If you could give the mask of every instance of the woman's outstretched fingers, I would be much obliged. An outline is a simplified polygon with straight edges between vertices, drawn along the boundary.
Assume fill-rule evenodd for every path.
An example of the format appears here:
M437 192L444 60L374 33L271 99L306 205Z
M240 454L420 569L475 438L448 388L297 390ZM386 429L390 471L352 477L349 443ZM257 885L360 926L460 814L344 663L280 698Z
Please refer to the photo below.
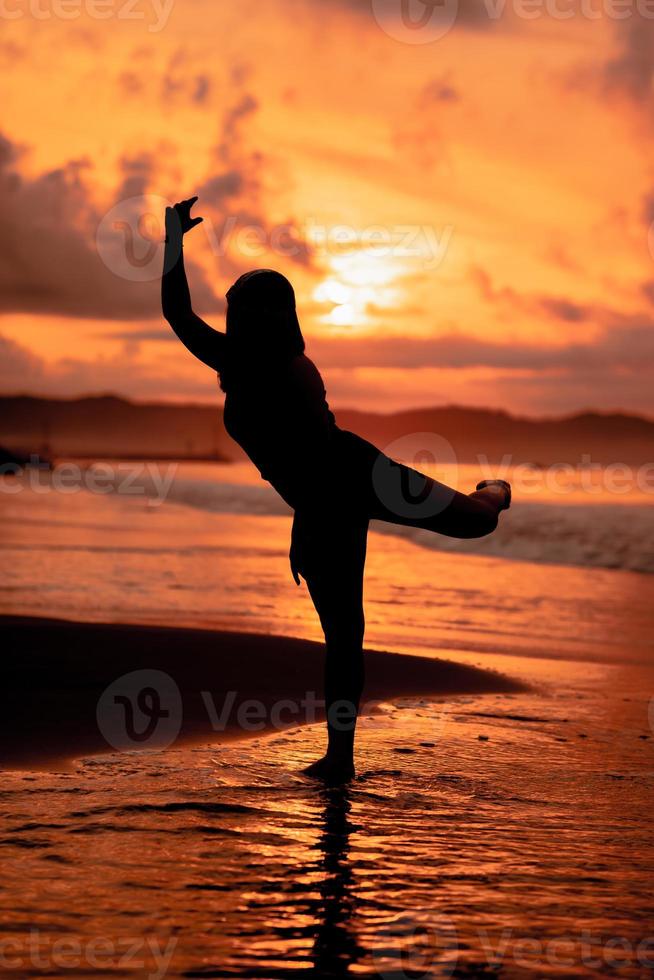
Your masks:
M203 217L197 217L191 218L190 213L190 209L198 199L197 195L191 198L181 201L175 204L173 209L177 216L181 225L182 234L186 233L203 221Z

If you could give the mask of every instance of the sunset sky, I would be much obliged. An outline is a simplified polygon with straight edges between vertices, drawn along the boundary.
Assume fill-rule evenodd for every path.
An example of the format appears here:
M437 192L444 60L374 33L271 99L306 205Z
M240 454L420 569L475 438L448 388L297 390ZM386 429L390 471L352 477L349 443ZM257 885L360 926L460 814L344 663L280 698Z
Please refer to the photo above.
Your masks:
M654 169L652 165L654 21L625 2L612 17L610 0L531 1L528 19L518 2L462 0L447 31L453 0L445 0L425 29L443 35L424 43L399 21L400 0L256 0L4 0L0 43L2 114L0 142L0 357L3 391L67 396L110 391L141 400L205 401L217 397L215 378L184 351L161 318L158 298L161 230L154 219L168 202L199 193L196 212L206 219L187 239L186 256L197 311L222 329L224 291L240 272L260 265L279 269L293 280L308 350L323 372L332 405L381 410L452 403L491 406L530 416L591 409L636 411L654 417ZM412 0L415 17L426 11L422 0Z

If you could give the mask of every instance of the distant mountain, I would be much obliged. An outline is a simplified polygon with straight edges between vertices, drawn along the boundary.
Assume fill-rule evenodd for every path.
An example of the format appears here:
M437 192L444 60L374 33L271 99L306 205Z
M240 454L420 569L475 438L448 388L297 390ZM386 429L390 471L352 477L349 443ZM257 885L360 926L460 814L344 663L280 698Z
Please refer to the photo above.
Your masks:
M208 460L234 460L243 458L242 452L225 433L220 406L134 403L111 395L65 400L18 396L0 398L0 443L12 451L25 454L38 452L50 458L63 456L165 458ZM336 412L338 423L384 448L398 439L416 434L435 433L451 445L459 462L474 462L480 453L494 463L510 453L513 463L533 463L545 466L555 463L579 463L585 456L598 463L624 462L634 466L654 460L654 423L638 416L590 412L559 418L538 419L515 417L504 412L455 406L414 410L390 414L377 414L344 409ZM417 437L405 443L409 454L429 441Z
M376 444L384 446L411 433L437 433L452 445L460 462L476 461L480 453L495 463L508 454L512 455L514 463L534 463L546 466L560 462L579 463L585 455L593 462L604 464L619 462L637 465L654 460L654 422L638 416L619 413L588 412L557 418L527 418L512 416L506 412L454 406L413 410L385 415L348 411L338 412L339 424L361 434Z
M49 458L64 456L149 459L162 458L230 461L240 452L224 430L221 409L217 406L135 403L110 395L67 400L44 399L30 396L0 397L0 444L22 454L39 453Z

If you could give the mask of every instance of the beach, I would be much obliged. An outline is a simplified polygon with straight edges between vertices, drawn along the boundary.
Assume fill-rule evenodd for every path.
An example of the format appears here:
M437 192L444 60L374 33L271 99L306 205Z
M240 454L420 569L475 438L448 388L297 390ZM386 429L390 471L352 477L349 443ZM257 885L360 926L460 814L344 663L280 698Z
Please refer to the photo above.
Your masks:
M174 742L182 743L243 737L256 732L324 720L324 705L321 700L323 645L291 638L215 631L88 623L0 617L7 660L6 678L13 695L0 720L0 765L7 768L59 768L82 755L112 750L111 729L105 730L97 707L104 691L119 678L140 670L156 689L158 674L168 677L180 707L175 720ZM453 662L368 651L366 701L371 712L376 702L399 697L521 690L521 685L500 674ZM149 751L159 746L156 732L147 741ZM160 738L168 745L171 740L165 726ZM135 738L126 748L139 748Z
M652 671L578 665L561 673L549 664L550 680L541 666L535 691L393 698L359 723L358 778L346 789L327 789L300 775L300 769L321 752L325 737L319 724L233 740L212 737L210 745L176 744L163 751L105 753L81 759L72 770L3 773L2 798L3 891L1 897L5 947L28 975L87 977L104 970L113 976L231 977L346 976L354 969L362 977L603 976L645 977L651 972L652 752L646 713Z
M0 499L4 520L1 608L10 697L2 717L3 956L8 975L200 977L524 977L649 976L653 968L651 876L653 762L651 629L654 624L652 577L629 569L519 560L503 556L434 550L402 536L371 532L367 594L367 709L359 724L356 779L347 789L325 789L300 773L325 748L319 701L322 660L319 628L305 592L292 584L286 558L289 517L252 502L240 513L217 506L196 478L193 489L205 506L180 503L184 483L156 508L147 495L38 493L28 488ZM126 740L124 705L144 685L152 691ZM156 734L138 743L153 718Z

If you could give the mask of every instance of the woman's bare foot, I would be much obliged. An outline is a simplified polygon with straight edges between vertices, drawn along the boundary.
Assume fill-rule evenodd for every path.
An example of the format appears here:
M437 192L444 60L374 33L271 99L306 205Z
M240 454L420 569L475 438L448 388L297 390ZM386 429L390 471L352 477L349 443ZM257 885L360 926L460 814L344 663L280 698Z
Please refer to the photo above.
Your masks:
M319 779L331 785L338 785L350 781L355 775L354 765L352 759L336 759L325 756L302 770L303 774L313 778Z

